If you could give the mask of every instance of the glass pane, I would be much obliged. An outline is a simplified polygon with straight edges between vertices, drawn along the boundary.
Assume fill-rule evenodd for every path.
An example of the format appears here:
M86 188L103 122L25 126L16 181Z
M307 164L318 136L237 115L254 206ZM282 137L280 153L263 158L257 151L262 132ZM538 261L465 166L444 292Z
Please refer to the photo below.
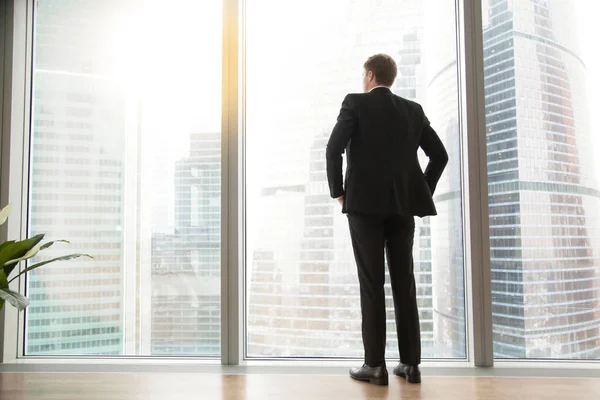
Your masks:
M48 239L70 239L71 245L58 244L43 252L44 259L73 252L90 253L94 260L81 259L48 265L28 275L28 293L32 301L26 316L26 355L172 355L219 356L220 350L220 173L221 35L222 6L220 1L173 0L167 3L157 0L38 0L35 12L35 49L30 196L30 234L46 233Z
M247 324L247 356L255 357L362 357L358 280L346 219L336 202L330 200L325 171L325 147L345 94L361 91L362 65L370 55L381 51L393 55L399 66L399 76L392 90L397 94L420 102L448 149L451 161L436 193L439 217L418 220L414 250L424 356L430 358L465 358L465 322L463 268L463 244L456 48L455 4L453 0L426 2L419 0L305 1L247 0L246 120ZM386 285L388 312L388 357L398 357L390 287Z
M592 114L600 106L599 79L600 61L597 48L599 3L594 0L530 0L526 1L486 0L484 4L484 51L492 278L494 339L495 358L600 359L600 142L598 113Z

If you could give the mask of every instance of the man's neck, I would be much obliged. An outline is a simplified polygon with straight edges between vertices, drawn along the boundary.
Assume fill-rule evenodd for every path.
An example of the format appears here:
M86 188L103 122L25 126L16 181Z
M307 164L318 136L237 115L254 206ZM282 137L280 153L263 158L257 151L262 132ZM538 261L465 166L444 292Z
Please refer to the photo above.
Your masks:
M378 85L376 86L375 86L368 91L370 92L374 90L374 89L381 88L385 88L389 89L389 87L384 85Z

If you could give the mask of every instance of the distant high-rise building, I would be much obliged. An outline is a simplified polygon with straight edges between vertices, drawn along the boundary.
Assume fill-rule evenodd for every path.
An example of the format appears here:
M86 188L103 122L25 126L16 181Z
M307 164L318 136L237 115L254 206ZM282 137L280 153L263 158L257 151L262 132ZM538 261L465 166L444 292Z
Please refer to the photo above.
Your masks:
M255 240L253 256L248 266L248 277L249 299L247 308L248 328L248 356L256 355L277 357L298 355L295 342L306 335L297 321L300 317L299 312L300 292L298 275L300 263L300 244L303 232L303 208L306 187L300 185L262 188L260 214L258 218L261 235L251 239ZM281 225L284 220L288 223L284 235L279 234Z
M600 357L600 246L598 234L600 227L600 189L594 172L589 117L585 104L585 69L575 37L571 32L576 22L572 2L547 0L512 1L504 0L488 0L488 25L484 32L485 80L493 313L495 356L502 358L581 358L596 359Z
M456 29L455 19L447 17L456 13L456 3L449 1L425 4L423 29L421 34L423 53L424 67L417 81L419 87L425 88L422 93L425 113L444 144L449 156L449 162L435 191L434 198L438 215L429 219L429 224L431 231L431 268L433 337L434 347L432 352L436 357L451 358L462 358L466 356L466 326L464 269L463 212L461 145L461 136L459 126L459 92L456 36L448 35L440 35L439 32L450 32Z
M70 1L58 2L39 0L36 9L35 63L33 73L33 110L31 144L30 227L31 233L46 233L48 239L69 239L74 243L67 248L57 245L45 251L45 256L59 256L71 251L94 254L94 261L81 259L33 271L29 275L27 292L32 304L27 311L26 355L65 354L121 354L123 350L123 336L126 323L123 311L123 292L130 283L124 281L123 243L127 235L135 234L124 227L124 182L127 162L137 162L122 145L129 123L138 116L135 107L130 105L122 87L109 76L99 48L103 42L97 29L106 3Z
M190 157L177 162L175 176L175 231L173 235L155 234L152 239L152 298L151 353L158 355L188 354L220 355L220 281L221 173L220 155L221 133L192 133L190 137Z
M352 273L352 251L347 240L347 234L340 225L340 205L331 199L327 187L325 147L329 138L329 132L324 132L315 136L309 155L309 175L306 195L304 201L304 229L301 244L301 259L299 273L300 300L298 306L300 310L297 323L306 334L298 339L296 345L305 353L323 355L347 352L351 349L361 348L359 331L348 331L349 326L357 326L356 313L353 309L358 304L357 299L347 295L357 292ZM303 317L310 312L310 318Z
M356 279L351 265L352 251L343 229L339 205L333 201L326 190L325 157L324 149L330 133L326 132L316 136L309 154L309 177L307 186L272 188L263 190L268 220L277 221L278 210L284 213L294 213L298 224L288 227L288 237L275 240L264 238L271 248L268 252L260 246L255 252L250 287L249 333L249 354L283 356L314 356L347 355L349 351L358 356L360 347L360 327ZM268 198L279 193L281 209L275 207Z
M429 351L433 349L434 342L433 329L433 298L431 244L431 221L430 216L422 219L416 219L414 246L413 252L415 277L420 318L422 346L423 353L426 357ZM413 101L418 101L423 96L422 77L423 72L422 57L422 35L424 27L422 23L423 15L421 7L415 6L412 16L421 23L415 23L410 31L405 33L402 37L402 42L397 57L398 75L392 89L395 94ZM395 350L397 346L394 315L390 313L388 319L388 330L391 334L388 340L388 347ZM393 309L393 304L391 288L386 287L388 299L387 304L388 309ZM389 274L386 274L386 279L389 283Z

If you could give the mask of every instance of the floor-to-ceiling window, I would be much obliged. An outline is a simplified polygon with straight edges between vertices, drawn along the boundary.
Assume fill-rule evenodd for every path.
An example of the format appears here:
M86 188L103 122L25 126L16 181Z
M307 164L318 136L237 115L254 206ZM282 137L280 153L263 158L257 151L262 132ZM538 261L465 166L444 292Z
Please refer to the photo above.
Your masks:
M92 255L94 260L80 260L49 266L29 274L27 292L32 302L26 313L25 355L170 355L219 356L220 350L221 59L222 3L178 0L166 2L149 0L37 0L34 12L34 46L29 197L29 225L31 233L46 233L49 238L71 240L70 248L59 244L44 252L48 256L74 250Z
M483 32L489 197L494 345L494 355L498 358L600 359L600 162L599 122L596 109L600 106L598 71L600 63L595 42L599 31L597 27L598 2L584 0L484 0Z
M466 358L465 305L459 104L456 29L456 5L454 0L432 2L413 0L348 1L344 0L287 2L272 0L246 0L245 165L246 173L246 353L248 357L362 357L359 290L346 218L337 203L329 197L325 168L325 147L345 94L361 91L362 65L370 55L381 52L392 55L399 66L398 78L391 90L398 95L420 102L448 149L451 160L435 195L439 217L418 219L414 252L424 358ZM386 287L388 310L388 357L398 356L390 287Z

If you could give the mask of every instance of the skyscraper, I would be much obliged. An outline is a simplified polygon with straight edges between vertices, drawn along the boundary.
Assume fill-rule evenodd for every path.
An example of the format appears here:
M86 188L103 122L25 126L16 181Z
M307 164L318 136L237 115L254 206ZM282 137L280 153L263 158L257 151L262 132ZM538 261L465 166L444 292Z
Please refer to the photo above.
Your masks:
M154 234L152 242L152 300L151 353L157 355L189 354L220 355L220 236L221 174L220 155L221 133L192 133L190 137L190 153L188 157L177 162L175 173L175 234Z
M34 271L29 274L28 289L31 305L27 311L27 330L26 353L33 355L62 354L121 354L123 347L124 318L122 296L128 282L123 279L123 243L129 232L124 226L123 199L125 195L126 151L122 143L131 120L135 121L136 109L130 106L126 95L118 83L111 79L102 58L102 50L84 51L77 41L86 42L85 48L102 47L99 19L106 4L84 3L75 1L55 2L39 0L37 11L34 76L33 113L31 144L30 229L32 233L46 233L48 239L68 239L74 242L69 248L57 245L45 251L45 256L59 256L67 251L92 253L95 260L87 261L82 259ZM90 19L79 18L83 14L89 15ZM136 162L135 157L129 157L130 162Z
M255 251L250 286L249 330L248 345L250 355L297 356L347 356L349 351L358 356L357 350L360 346L360 334L358 330L358 298L352 294L357 290L351 271L351 250L347 238L342 233L339 209L326 192L325 157L324 148L329 136L328 131L315 136L309 156L309 175L307 185L263 189L265 203L266 219L277 223L279 213L292 214L296 220L295 225L286 227L286 237L268 240ZM280 208L273 197L278 193ZM267 224L261 229L269 229Z
M424 67L422 71L420 86L424 88L423 93L425 112L445 146L449 156L449 161L433 196L439 216L430 218L431 242L431 277L433 298L432 311L434 346L433 354L439 357L461 358L466 356L466 323L464 277L464 254L463 231L461 137L459 126L459 93L457 61L458 53L456 37L449 35L440 35L439 32L449 32L456 29L455 18L448 17L456 14L456 3L449 1L429 2L423 5L424 21L422 31L422 48L427 50L423 55Z
M248 335L248 355L281 356L294 356L297 350L292 343L305 334L296 323L299 299L298 274L300 262L300 249L299 244L302 239L303 229L303 211L305 186L295 185L291 186L279 186L263 188L261 192L261 208L259 218L261 235L254 238L252 259L248 264L248 301L247 305ZM286 221L285 234L280 234L279 228L282 221Z
M597 359L600 355L600 244L598 234L600 226L600 193L597 178L594 174L589 117L585 102L585 68L575 37L569 32L576 23L572 3L563 1L547 0L512 1L490 0L487 4L488 25L484 31L485 82L493 307L495 357L544 358L582 358Z

